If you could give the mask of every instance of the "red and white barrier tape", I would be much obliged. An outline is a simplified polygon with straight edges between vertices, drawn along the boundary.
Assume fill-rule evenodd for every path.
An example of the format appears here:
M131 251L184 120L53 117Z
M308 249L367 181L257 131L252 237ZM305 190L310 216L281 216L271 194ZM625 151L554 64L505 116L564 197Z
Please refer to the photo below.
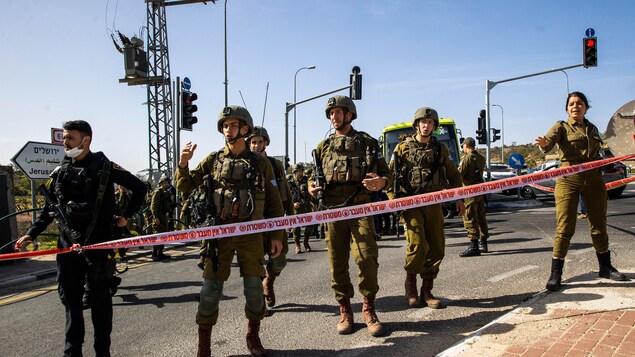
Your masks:
M488 182L452 189L399 198L387 201L381 201L354 206L253 221L190 229L128 238L85 246L83 249L109 249L168 244L179 242L191 242L209 239L215 239L305 226L349 219L355 219L372 215L394 212L402 210L477 196L523 186L550 179L569 175L600 167L610 163L635 158L634 154L571 166L563 167L543 172L536 172L531 174ZM22 258L34 252L0 254L0 260ZM47 251L40 251L37 255L61 253L58 249Z
M606 189L609 190L619 187L624 186L631 182L635 182L635 176L632 176L627 178L613 181L605 184ZM555 188L542 186L538 184L533 183L528 186L530 186L544 192L553 193L555 192Z

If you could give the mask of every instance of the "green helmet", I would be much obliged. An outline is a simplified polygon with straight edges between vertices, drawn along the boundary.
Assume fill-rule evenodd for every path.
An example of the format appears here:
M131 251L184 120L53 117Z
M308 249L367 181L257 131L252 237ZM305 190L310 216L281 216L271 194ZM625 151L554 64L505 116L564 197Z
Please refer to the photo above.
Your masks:
M328 99L325 110L326 116L327 119L331 119L329 113L331 109L339 107L345 108L352 113L352 120L356 119L357 117L356 111L356 107L353 101L349 97L345 96L341 96L337 95Z
M159 180L159 183L165 182L170 183L170 179L166 174L162 174Z
M420 119L429 118L434 120L435 128L435 129L439 127L439 120L438 113L433 109L429 107L422 107L417 110L414 115L412 124L413 128L417 129L417 121Z
M466 145L471 148L475 148L476 144L475 139L471 137L464 138L463 145Z
M249 129L246 135L250 135L253 131L254 127L252 118L250 114L246 108L239 106L235 105L231 105L224 108L219 114L217 127L219 132L223 133L222 127L222 123L227 119L233 118L240 119L248 125Z
M305 168L303 164L299 163L293 166L293 172L297 171L298 170L304 170Z
M258 136L262 136L264 140L270 143L270 139L266 129L263 127L259 126L255 126L252 133L247 137L246 141L250 141L252 137Z

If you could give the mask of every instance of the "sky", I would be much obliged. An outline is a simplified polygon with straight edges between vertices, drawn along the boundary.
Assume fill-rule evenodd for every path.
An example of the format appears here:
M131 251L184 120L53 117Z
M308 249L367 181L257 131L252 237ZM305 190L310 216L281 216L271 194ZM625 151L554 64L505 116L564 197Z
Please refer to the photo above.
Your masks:
M592 106L586 116L603 132L614 112L635 98L635 32L631 26L635 2L630 0L599 1L576 0L499 1L355 0L227 0L227 68L229 104L246 105L258 126L263 123L271 138L269 155L285 155L285 103L293 101L295 76L297 100L308 99L348 85L352 66L360 66L363 79L363 99L355 102L358 114L353 126L378 138L384 126L411 120L415 110L426 105L437 110L440 116L454 119L463 136L475 136L479 111L485 107L486 81L498 81L582 63L582 39L587 28L593 28L598 39L598 68L579 68L499 84L490 91L490 103L503 107L491 107L491 126L500 129L504 122L504 144L530 144L559 120L566 120L565 103L567 90L585 92ZM69 120L84 119L93 126L92 151L102 151L113 161L134 173L148 168L148 117L145 87L121 84L117 81L124 76L123 55L116 51L109 35L117 30L127 36L146 36L146 6L143 0L94 0L36 1L3 0L0 24L0 119L4 132L0 140L0 164L6 165L27 141L50 142L51 129ZM181 143L191 141L199 146L191 162L196 163L225 144L217 128L217 118L225 103L224 2L171 6L166 9L171 76L189 77L198 96L198 121L192 132L182 132ZM294 157L293 112L289 116L289 149L291 163L311 161L310 153L331 129L324 110L328 95L297 106L296 116L296 157ZM315 65L316 69L297 72L299 68Z

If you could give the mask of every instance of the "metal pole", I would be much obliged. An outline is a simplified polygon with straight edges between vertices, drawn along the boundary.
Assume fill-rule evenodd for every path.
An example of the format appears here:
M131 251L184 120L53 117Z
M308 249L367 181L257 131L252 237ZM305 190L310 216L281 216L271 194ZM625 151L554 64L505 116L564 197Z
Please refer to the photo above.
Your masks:
M294 164L298 163L297 162L297 155L296 134L296 107L294 106L293 110L294 114L293 121L293 134L294 156ZM296 88L297 76L300 71L304 69L314 69L317 67L313 65L311 66L307 66L300 68L295 72L294 77L294 93L293 102L295 103L297 99L296 98Z
M31 192L32 204L32 208L34 209L36 208L37 204L36 195L36 189L35 182L34 180L30 180L31 186ZM32 214L32 223L35 223L37 217L37 213L35 209Z
M227 67L227 9L226 11L227 0L225 0L224 5L224 57L225 82L224 80L225 90L225 107L229 106L228 105L228 88Z
M181 116L182 113L181 108L181 81L179 75L176 78L176 83L172 82L175 88L174 92L176 97L176 106L173 107L176 112L173 116L174 138L175 147L174 150L174 163L175 173L178 166L180 157L179 152L180 148ZM175 216L171 218L175 219L180 216L180 206L178 205L179 199L179 192L180 191L176 190L175 199L176 203ZM174 179L174 175L172 175L171 179Z
M485 102L486 106L486 138L487 136L486 145L486 161L487 181L491 180L491 172L490 149L490 93L490 89L497 85L486 79L486 98Z
M568 96L570 92L569 91L569 79L568 75L565 70L561 69L560 71L564 73L566 77L566 91L567 96Z
M289 109L290 103L286 102L285 119L285 124L284 122L285 130L285 160L284 164L286 169L286 167L288 158L289 158L289 140L288 129Z
M504 158L504 114L503 107L499 105L495 104L491 104L491 106L495 106L500 108L501 110L501 162L505 163Z

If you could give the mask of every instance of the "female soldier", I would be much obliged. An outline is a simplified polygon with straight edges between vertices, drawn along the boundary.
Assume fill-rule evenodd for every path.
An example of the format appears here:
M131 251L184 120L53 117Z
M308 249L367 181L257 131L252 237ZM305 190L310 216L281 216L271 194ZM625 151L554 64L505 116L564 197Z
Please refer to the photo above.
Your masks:
M599 262L599 277L621 281L627 278L611 265L609 246L606 224L607 200L607 194L600 167L556 179L555 195L557 228L554 242L551 275L546 285L547 290L557 291L561 284L561 278L564 262L571 239L575 232L577 207L580 196L586 207L593 245ZM586 112L590 107L586 96L580 92L573 92L568 95L566 106L566 110L569 116L567 120L557 122L548 132L545 136L539 136L535 141L543 152L547 154L557 143L559 158L563 167L593 161L599 158L599 152L602 141L597 127L584 117Z

